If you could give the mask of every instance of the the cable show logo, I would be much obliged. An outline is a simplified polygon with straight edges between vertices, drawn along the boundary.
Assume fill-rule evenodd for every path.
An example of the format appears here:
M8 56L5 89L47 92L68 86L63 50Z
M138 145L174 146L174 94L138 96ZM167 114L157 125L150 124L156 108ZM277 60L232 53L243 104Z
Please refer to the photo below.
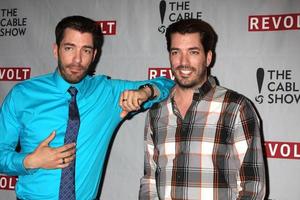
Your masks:
M0 10L0 37L9 37L24 36L26 32L27 20L27 18L25 17L21 17L17 8L3 8L1 9Z
M256 72L256 76L258 89L258 94L254 100L260 104L264 103L271 104L297 104L300 102L299 81L299 75L294 74L293 70L287 69L277 70L279 69L270 69L258 68Z
M163 34L165 33L167 25L174 22L178 21L182 19L187 19L194 18L201 19L202 15L202 12L193 10L191 8L197 7L192 5L191 1L172 1L160 0L159 4L160 22L161 23L158 28L158 31Z

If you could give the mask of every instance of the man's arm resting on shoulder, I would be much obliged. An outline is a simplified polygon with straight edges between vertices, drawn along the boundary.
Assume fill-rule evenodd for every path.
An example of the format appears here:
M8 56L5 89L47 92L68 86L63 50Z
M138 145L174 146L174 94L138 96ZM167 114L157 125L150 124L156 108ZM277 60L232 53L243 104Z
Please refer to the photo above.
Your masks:
M143 106L144 106L145 109L149 108L155 103L156 103L160 102L164 100L169 96L171 91L175 84L173 80L168 79L164 77L157 77L159 78L152 79L148 81L148 84L150 84L154 86L154 90L156 91L155 96L156 97L152 99L148 99Z
M122 111L121 116L124 117L128 112L140 110L142 104L144 109L146 109L150 108L154 103L157 103L162 101L166 99L169 95L171 90L174 85L174 81L167 79L163 77L159 77L154 79L147 81L140 82L139 89L135 90L127 90L122 93L119 100L119 103L122 108L123 112Z

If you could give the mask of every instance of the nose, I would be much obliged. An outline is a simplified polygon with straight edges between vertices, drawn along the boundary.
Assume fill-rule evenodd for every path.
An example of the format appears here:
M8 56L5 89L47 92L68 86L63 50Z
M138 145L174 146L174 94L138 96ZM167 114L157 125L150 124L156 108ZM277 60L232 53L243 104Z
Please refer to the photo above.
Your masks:
M74 57L74 62L77 63L81 63L82 58L81 51L79 50L77 50Z
M188 56L184 53L182 53L180 57L180 65L185 66L189 66L189 61Z

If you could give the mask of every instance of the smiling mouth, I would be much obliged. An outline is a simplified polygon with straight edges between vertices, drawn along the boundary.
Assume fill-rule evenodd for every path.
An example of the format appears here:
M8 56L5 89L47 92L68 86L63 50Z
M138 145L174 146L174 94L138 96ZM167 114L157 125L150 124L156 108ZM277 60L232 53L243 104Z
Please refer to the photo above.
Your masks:
M191 74L193 72L190 70L180 70L179 69L180 73L187 75Z
M180 76L185 77L190 77L190 76L193 72L193 70L191 69L184 68L176 70L178 71Z

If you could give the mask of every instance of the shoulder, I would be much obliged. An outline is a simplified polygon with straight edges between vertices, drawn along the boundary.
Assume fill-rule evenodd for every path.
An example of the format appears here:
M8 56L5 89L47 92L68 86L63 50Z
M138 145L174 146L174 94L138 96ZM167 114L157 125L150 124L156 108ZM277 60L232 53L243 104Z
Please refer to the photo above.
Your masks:
M107 87L111 85L110 77L105 75L98 75L94 76L87 76L85 80L88 87L91 88L96 87L98 88L102 86L105 87L103 86Z
M107 95L112 95L114 96L120 93L119 91L122 90L118 88L123 88L122 83L122 81L114 80L109 77L110 76L102 75L97 75L95 76L90 76L85 79L84 87L86 88L87 95L92 95L90 94L97 95L102 95L100 96Z
M223 105L226 106L227 110L231 110L232 112L245 113L242 115L249 115L249 117L254 115L258 115L258 112L254 104L249 98L242 94L236 91L219 86L216 87L218 87L217 90L223 91L224 95Z
M131 82L129 81L117 79L114 79L109 76L105 75L97 75L95 76L89 76L86 78L88 82L91 82L95 84L102 83L111 84L109 85L114 85L123 84L127 82Z
M220 86L216 86L215 95L215 97L222 97L224 99L224 103L232 103L240 105L244 102L246 101L250 101L246 96L236 91Z
M107 90L108 88L112 90L118 94L123 91L126 90L130 90L139 88L137 87L142 84L142 81L135 81L118 79L114 79L108 76L103 75L99 75L92 78L95 84L96 82L98 86L99 85L101 84L101 85L106 87Z
M87 81L98 82L99 80L99 82L103 81L107 81L111 79L109 76L103 75L99 75L89 76L89 75L86 77Z
M49 74L40 75L29 79L28 79L16 84L12 89L12 91L16 92L27 91L34 90L40 88L42 89L43 88L47 86L49 86L49 84L53 84L52 83L51 79L53 74L51 73Z

